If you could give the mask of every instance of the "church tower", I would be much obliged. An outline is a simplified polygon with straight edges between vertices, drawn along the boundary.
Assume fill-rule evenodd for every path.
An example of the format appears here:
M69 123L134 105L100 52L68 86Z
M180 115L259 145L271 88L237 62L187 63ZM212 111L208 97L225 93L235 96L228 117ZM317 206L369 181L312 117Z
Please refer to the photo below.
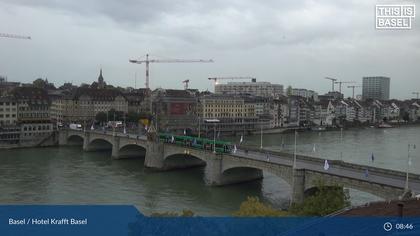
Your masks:
M106 85L106 83L104 81L102 74L102 69L101 67L100 72L98 79L98 89L104 89Z

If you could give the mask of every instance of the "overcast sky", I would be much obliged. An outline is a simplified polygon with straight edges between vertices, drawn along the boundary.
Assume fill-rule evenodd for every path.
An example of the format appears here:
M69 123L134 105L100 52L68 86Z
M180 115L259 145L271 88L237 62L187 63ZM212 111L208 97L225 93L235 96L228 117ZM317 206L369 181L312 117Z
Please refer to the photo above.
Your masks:
M302 1L268 0L263 1L241 0L224 1L162 0L137 1L133 0L86 0L82 1L68 0L0 0L0 32L32 36L32 40L20 40L0 38L0 74L7 76L10 81L30 82L39 77L47 78L57 86L69 81L77 84L96 81L101 66L106 83L120 86L135 86L135 74L137 74L137 87L144 87L145 66L128 63L128 59L142 57L147 53L158 59L174 58L185 59L214 59L214 63L151 64L151 88L182 88L184 79L190 79L190 88L213 90L212 83L206 78L217 76L251 76L260 81L267 81L293 87L312 89L322 94L330 90L331 84L324 76L334 77L344 81L357 81L360 85L363 76L382 75L391 77L391 97L411 99L413 91L420 91L420 16L415 19L411 30L375 30L375 4L398 3L402 1L350 0ZM349 97L352 91L346 86L342 88Z

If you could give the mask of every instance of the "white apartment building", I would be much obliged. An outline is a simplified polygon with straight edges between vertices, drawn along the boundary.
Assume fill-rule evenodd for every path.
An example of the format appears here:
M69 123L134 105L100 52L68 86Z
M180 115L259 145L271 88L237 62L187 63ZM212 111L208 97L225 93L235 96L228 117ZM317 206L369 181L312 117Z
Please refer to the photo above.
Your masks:
M272 97L277 98L282 95L283 95L284 91L283 85L277 84L273 84L269 82L251 82L229 82L226 84L215 84L215 94L248 94L253 96L264 97Z
M314 92L316 91L311 90L296 88L292 88L291 93L291 95L296 96L298 96L306 98L311 98L315 100L313 101L318 101L318 93Z

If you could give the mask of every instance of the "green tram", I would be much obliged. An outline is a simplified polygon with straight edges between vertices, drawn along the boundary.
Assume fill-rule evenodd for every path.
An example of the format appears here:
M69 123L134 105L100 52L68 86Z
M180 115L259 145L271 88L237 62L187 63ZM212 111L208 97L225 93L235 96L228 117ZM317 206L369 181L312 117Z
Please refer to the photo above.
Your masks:
M166 143L172 143L180 146L189 147L197 149L207 150L212 151L213 149L213 145L215 144L216 148L215 149L216 153L222 154L223 153L231 153L233 149L233 145L229 142L217 140L214 142L214 140L209 139L205 138L201 138L189 136L184 136L174 135L166 133L159 133L159 140Z

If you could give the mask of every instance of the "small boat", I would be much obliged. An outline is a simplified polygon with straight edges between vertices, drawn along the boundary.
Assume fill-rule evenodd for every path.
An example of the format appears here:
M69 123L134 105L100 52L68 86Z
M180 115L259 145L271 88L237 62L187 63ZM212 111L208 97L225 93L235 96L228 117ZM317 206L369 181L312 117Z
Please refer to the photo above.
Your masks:
M378 126L378 128L392 128L394 127L388 124L383 122L384 123L380 123Z
M323 127L320 126L316 127L312 127L311 130L314 131L325 131L326 129L326 127Z

